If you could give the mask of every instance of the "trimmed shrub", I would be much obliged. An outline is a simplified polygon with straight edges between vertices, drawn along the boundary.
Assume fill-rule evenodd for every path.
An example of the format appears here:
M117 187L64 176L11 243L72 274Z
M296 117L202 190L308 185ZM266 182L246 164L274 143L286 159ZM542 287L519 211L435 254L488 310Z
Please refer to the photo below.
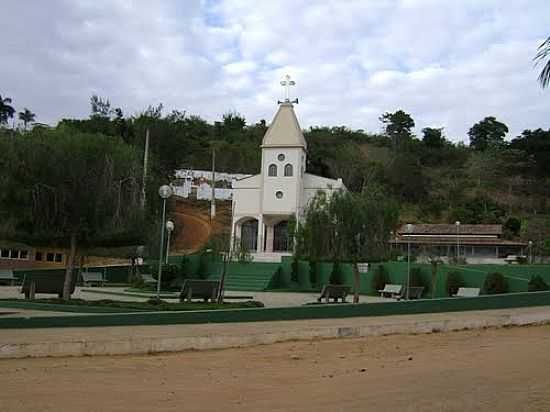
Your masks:
M199 267L197 272L199 280L200 279L206 279L208 276L208 255L205 251L200 255L199 262Z
M447 274L447 281L446 288L448 296L452 296L456 294L457 293L459 288L464 286L464 281L460 272L458 271L452 271Z
M291 281L297 283L298 281L298 271L299 263L298 259L294 257L291 264Z
M329 279L329 283L334 285L338 285L342 284L342 280L340 264L337 260L333 264L331 273Z
M410 286L413 287L424 287L426 288L427 286L424 281L424 279L422 275L422 269L420 268L411 268L410 271Z
M501 273L497 272L493 272L488 274L485 280L484 284L483 289L486 294L500 294L508 292L508 286L505 277Z
M549 289L548 285L541 276L538 275L534 275L530 280L528 284L528 290L529 292L540 291L545 291Z
M375 291L382 290L388 282L389 280L389 275L387 270L385 266L383 265L378 265L375 270L373 274L372 281L372 286Z
M316 286L318 282L318 262L316 261L310 261L309 264L309 273L310 283L312 287Z

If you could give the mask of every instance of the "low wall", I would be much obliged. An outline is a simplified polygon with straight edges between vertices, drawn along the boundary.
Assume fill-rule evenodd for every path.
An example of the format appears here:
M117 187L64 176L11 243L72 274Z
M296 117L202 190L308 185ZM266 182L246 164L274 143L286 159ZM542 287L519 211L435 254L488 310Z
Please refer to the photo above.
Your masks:
M66 327L120 326L219 323L271 321L363 317L463 311L512 308L519 307L542 306L550 305L550 292L532 292L526 293L481 296L474 298L454 298L362 304L345 304L307 305L295 307L227 310L183 312L159 312L116 314L56 316L52 317L38 317L0 318L0 329L12 329Z

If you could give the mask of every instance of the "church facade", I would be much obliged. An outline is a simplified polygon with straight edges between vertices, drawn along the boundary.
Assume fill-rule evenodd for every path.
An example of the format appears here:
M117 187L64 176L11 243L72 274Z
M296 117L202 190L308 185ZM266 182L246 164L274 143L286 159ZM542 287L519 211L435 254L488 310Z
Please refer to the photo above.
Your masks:
M280 261L281 257L292 254L292 243L289 231L289 220L300 221L309 201L321 190L329 196L335 191L345 190L342 179L330 179L306 173L307 145L296 116L292 102L287 98L280 106L263 139L261 147L261 169L259 174L237 180L233 184L233 206L232 231L233 247L248 250L256 261Z

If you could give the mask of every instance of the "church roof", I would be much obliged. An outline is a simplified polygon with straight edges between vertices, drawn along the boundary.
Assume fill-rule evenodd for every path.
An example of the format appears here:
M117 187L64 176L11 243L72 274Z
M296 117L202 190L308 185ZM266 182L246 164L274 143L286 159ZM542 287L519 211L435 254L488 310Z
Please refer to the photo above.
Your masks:
M301 129L295 114L292 103L287 101L281 104L262 141L262 147L300 147L307 148L307 144L302 133Z

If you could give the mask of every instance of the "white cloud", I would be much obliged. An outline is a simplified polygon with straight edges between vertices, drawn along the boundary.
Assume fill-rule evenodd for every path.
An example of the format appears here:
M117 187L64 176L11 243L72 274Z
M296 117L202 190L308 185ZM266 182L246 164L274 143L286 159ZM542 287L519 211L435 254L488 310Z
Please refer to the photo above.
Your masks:
M3 5L0 34L7 42L0 52L1 95L12 97L17 108L28 107L37 113L40 121L54 122L62 117L87 116L89 96L94 93L110 97L113 103L131 113L158 102L212 119L229 110L237 110L251 122L271 118L282 95L278 81L287 71L296 79L297 86L294 92L301 100L297 109L302 125L342 125L374 131L380 131L378 118L383 112L401 109L411 112L417 124L417 134L425 126L445 127L448 135L455 140L464 140L469 126L491 114L510 125L512 137L525 128L550 127L547 111L548 91L541 91L531 62L537 46L549 34L545 17L550 11L550 4L542 0L487 1L451 0L444 3L438 0L364 0L310 2L306 0L282 0L275 2L254 2L238 0L182 2L108 1L90 1L11 2Z

